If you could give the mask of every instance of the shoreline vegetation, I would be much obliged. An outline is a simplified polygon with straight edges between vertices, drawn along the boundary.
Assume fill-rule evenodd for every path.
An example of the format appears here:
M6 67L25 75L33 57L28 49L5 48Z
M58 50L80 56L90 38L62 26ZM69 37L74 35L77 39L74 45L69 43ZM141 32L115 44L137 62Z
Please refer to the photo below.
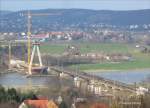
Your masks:
M83 64L73 65L69 66L70 68L75 69L77 66L79 70L87 72L91 71L94 72L110 71L129 71L144 70L150 70L150 57L146 59L145 57L145 59L132 62L128 61L130 62L126 61L128 62L115 63L117 64L111 63L113 64L109 63L104 63L88 64Z
M123 67L111 66L109 68L109 64L105 64L108 66L104 67L100 65L102 64L80 64L78 67L80 71L89 72L118 72L122 71L120 72L133 71L150 70L150 66L146 65L148 66L145 65L145 67L143 66L138 66L140 67L132 65L130 66L132 67L124 67L123 63L122 66ZM77 66L75 65L71 65L69 68L75 69Z

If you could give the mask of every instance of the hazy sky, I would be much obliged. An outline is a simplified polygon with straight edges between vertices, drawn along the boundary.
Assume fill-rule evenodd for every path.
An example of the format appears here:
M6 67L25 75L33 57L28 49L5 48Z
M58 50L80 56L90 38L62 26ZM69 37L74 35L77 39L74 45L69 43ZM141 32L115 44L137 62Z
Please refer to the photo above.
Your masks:
M105 10L133 10L146 9L150 9L150 0L0 0L0 9L3 10L9 10L13 11L22 10L37 9L54 8L67 8L65 9L72 8L79 8L88 9Z

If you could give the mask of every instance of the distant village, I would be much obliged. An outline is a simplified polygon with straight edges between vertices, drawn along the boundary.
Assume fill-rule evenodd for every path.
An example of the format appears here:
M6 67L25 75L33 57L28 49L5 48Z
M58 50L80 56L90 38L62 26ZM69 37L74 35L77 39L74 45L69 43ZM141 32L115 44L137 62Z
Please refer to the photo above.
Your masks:
M42 32L32 33L31 37L29 38L33 39L38 40L42 42L53 41L82 41L99 42L110 42L133 43L141 43L145 44L150 45L150 32L147 31L147 32L125 31L124 31L104 29L94 30L94 29L90 31L86 31L86 32L81 30L75 31L60 31ZM7 40L15 40L22 41L27 39L28 38L27 33L23 32L18 33L10 32L1 32L0 35L0 41Z

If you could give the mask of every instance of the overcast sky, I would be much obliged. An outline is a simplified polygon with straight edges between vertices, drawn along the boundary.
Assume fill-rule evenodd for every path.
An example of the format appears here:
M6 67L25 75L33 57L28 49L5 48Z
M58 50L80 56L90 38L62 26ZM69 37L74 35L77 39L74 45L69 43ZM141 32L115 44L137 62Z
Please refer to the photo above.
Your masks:
M55 8L55 9L62 8L67 8L65 9L72 8L78 8L87 9L104 10L133 10L146 9L150 9L150 0L0 0L0 9L3 10L9 10L14 11L23 10L38 9Z

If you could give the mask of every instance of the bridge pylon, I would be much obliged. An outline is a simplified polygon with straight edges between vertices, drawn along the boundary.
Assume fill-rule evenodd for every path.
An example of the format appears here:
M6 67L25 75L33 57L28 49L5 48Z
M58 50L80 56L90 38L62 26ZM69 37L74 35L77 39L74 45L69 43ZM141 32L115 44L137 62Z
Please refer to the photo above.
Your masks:
M42 62L41 55L39 48L40 43L39 42L35 42L33 45L33 48L30 61L28 69L28 74L31 75L32 75L32 66L35 53L36 49L37 51L37 53L40 66L41 68L43 66Z

